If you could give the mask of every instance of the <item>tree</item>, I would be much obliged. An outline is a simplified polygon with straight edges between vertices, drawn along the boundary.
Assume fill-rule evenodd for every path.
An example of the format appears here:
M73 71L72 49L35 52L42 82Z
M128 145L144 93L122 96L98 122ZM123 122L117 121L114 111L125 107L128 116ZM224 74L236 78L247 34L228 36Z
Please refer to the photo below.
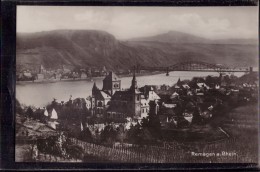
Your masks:
M26 112L26 116L30 118L32 118L34 114L32 108L30 107L29 106Z
M201 124L201 120L202 121L198 107L196 107L193 114L192 124Z
M159 116L155 113L156 112L151 110L148 115L147 119L143 119L142 122L142 127L145 131L146 128L151 134L153 138L153 139L157 140L155 139L161 139L161 126ZM150 103L150 107L151 109L155 109L156 104L152 103Z
M83 129L84 130L80 132L79 139L84 141L91 142L93 141L93 138L91 133L88 127L86 127Z
M101 142L111 144L116 141L117 132L113 127L112 125L107 125L101 133Z
M124 127L125 126L121 125L117 128L117 141L118 139L121 143L125 141L124 140L126 139L126 133L124 129Z
M131 125L130 129L128 130L127 135L128 140L130 143L139 144L143 144L142 131L141 126L138 122L135 126Z

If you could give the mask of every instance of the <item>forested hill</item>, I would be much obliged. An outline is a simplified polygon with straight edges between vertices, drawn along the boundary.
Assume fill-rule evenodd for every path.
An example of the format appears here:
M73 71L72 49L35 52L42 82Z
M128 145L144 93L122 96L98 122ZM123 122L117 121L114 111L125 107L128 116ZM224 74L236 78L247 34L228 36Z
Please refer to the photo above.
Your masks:
M17 33L17 65L22 66L28 63L33 64L41 64L47 68L56 68L64 64L79 67L100 67L104 66L108 69L112 70L119 69L128 69L137 63L149 66L167 66L183 60L195 59L207 62L241 66L248 65L253 66L257 66L257 40L246 40L240 39L234 40L210 40L192 35L173 31L164 34L143 38L137 38L123 41L117 39L112 35L104 31L90 30L57 30L53 31L49 31L33 33Z

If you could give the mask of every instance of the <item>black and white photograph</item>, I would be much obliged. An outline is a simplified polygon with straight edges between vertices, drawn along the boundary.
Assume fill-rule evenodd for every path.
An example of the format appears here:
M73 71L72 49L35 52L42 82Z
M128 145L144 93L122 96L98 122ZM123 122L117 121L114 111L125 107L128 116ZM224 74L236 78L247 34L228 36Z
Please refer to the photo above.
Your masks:
M258 115L259 65L258 6L207 6L203 7L147 6L35 6L18 5L16 10L16 65L15 104L15 162L53 162L96 163L258 163L258 152L259 126Z

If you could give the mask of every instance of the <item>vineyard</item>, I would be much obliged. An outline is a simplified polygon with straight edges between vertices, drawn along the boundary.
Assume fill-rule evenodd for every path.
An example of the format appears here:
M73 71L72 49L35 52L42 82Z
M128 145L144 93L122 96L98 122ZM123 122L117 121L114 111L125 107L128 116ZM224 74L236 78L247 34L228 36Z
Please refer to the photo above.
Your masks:
M257 133L258 122L256 114L257 114L257 109L252 106L245 106L234 109L231 113L230 112L222 122L222 124L219 128L222 132L226 133L227 137L213 142L197 141L199 142L180 142L176 141L166 142L162 142L162 141L155 145L144 145L124 144L118 143L111 145L107 145L86 142L76 138L68 137L67 136L63 144L70 148L65 151L65 156L52 153L59 147L53 147L54 143L49 145L51 151L43 153L37 145L29 143L32 147L32 152L28 152L27 155L32 156L31 160L39 162L105 162L128 163L256 163L258 158L257 150L258 150L257 138L258 131ZM34 146L38 153L33 152ZM24 150L28 150L31 148L24 148ZM42 143L46 142L44 139Z
M212 163L210 162L218 163L222 162L223 163L232 163L241 162L243 157L236 152L236 156L218 156L220 157L215 156L207 157L203 156L199 157L195 156L192 156L191 152L209 152L207 153L217 152L221 153L224 149L227 152L234 152L233 146L238 142L234 139L231 139L220 142L208 144L209 145L203 146L198 144L196 147L188 147L184 148L180 145L166 144L165 147L153 146L142 146L142 147L135 145L131 147L116 146L110 147L84 142L74 138L70 138L72 143L81 147L86 155L90 155L103 158L112 162L127 163L194 163L205 162Z

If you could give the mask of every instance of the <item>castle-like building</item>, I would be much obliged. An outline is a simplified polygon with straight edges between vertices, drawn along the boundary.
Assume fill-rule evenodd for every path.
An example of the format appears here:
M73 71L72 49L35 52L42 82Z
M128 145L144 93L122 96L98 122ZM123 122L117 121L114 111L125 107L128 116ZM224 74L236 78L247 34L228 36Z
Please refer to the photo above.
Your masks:
M153 95L153 97L148 96L148 97L143 94L139 89L137 85L137 80L134 71L132 81L130 88L126 90L121 90L121 80L112 72L110 72L103 81L103 86L102 90L98 89L95 83L93 84L91 103L92 115L98 117L104 117L112 119L124 119L130 117L133 119L141 119L147 116L149 111L149 101L160 100L159 96L151 89L149 95Z

